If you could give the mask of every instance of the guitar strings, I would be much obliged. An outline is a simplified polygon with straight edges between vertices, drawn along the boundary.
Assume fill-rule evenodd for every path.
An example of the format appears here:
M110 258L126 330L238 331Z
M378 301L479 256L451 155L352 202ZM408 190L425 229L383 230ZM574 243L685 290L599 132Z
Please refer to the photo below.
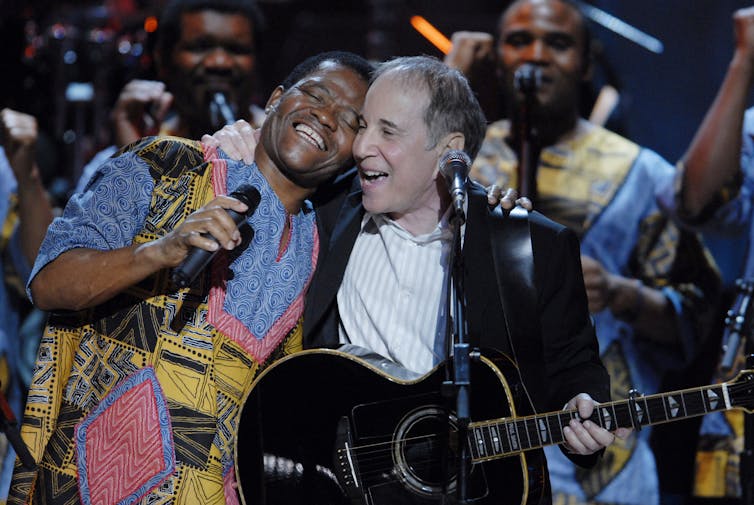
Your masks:
M382 465L386 460L386 456L391 455L397 442L391 441L356 446L351 448L356 457L360 476L367 479L376 476L384 475L386 472L390 472L395 468L395 464L392 458L388 459L388 464ZM430 468L438 463L438 458L430 458L425 459L417 458L406 458L407 465L412 469L417 469L421 470ZM430 446L421 449L432 453L433 447L440 435L435 433L403 439L402 443L409 442L429 442ZM343 452L345 449L339 449L338 452Z
M382 463L386 454L391 454L397 442L391 441L355 446L351 448L358 461L360 472L365 478L382 473L395 467L392 463L387 466L378 466L373 468L368 465ZM690 417L727 409L721 400L722 408L707 410L703 396L694 396L684 397L690 393L701 393L706 390L710 390L707 386L674 392L674 396L680 396L683 402L684 417ZM644 403L647 422L651 424L653 419L661 418L666 420L654 424L673 421L675 416L668 417L667 406L664 401L659 405L650 405L646 401L662 398L664 394L636 398L638 402ZM624 400L600 404L599 408L612 408L617 417L630 417L624 412L618 413L615 407L626 409L630 405ZM751 384L741 383L728 383L728 392L733 395L752 389ZM404 438L400 443L416 442L423 441L432 443L439 436L437 434ZM436 462L436 458L423 460L414 458L410 462L412 468L418 468L422 465L430 465ZM480 424L480 426L491 425L506 426L526 418L518 418L502 422L496 421ZM548 414L552 416L572 416L569 411ZM703 412L688 414L688 406L697 409L701 408ZM536 416L528 416L535 420L549 415ZM521 451L513 451L508 455L513 455ZM613 421L619 422L619 418Z

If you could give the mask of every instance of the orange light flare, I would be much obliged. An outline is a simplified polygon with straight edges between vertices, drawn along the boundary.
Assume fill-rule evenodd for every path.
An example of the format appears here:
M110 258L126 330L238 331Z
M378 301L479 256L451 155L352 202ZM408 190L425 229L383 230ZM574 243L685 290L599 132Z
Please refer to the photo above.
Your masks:
M158 26L158 21L156 17L154 16L149 16L145 19L144 24L144 30L148 33L152 33L156 31Z
M410 18L411 25L424 37L444 54L448 54L452 47L451 41L441 32L422 16L415 15Z

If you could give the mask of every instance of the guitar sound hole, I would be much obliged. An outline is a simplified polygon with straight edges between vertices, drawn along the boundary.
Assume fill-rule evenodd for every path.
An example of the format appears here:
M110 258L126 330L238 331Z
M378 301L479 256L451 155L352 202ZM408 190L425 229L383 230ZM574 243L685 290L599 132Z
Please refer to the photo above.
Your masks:
M454 491L456 484L456 464L457 460L456 439L457 428L453 417L449 418L447 412L438 407L429 406L412 411L400 422L394 435L393 458L397 477L409 491L426 497ZM444 485L447 478L447 489Z

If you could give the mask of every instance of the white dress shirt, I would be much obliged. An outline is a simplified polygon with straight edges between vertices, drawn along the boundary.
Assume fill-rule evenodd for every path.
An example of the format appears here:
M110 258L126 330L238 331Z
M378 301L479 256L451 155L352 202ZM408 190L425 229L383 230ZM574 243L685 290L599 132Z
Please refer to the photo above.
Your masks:
M424 373L446 357L445 329L446 293L447 277L449 270L448 259L452 246L452 229L448 221L450 208L432 233L414 237L394 221L381 214L366 214L348 262L337 296L341 324L339 330L340 342L361 346L382 355L415 372Z

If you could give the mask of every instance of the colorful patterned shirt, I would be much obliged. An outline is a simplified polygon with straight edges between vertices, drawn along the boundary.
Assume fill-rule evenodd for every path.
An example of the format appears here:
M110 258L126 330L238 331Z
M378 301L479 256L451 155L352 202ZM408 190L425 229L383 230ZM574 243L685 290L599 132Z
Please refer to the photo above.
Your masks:
M237 503L234 481L234 443L240 411L254 377L275 358L300 350L303 297L318 256L318 238L313 210L307 207L290 217L256 166L234 161L195 142L165 137L141 141L101 166L82 193L73 197L61 217L52 222L31 277L62 253L75 248L110 250L155 240L178 226L187 216L221 194L228 194L244 182L259 189L262 201L241 230L246 243L232 252L221 252L190 287L179 290L170 283L168 271L160 271L107 302L82 313L52 315L43 337L26 408L22 435L40 464L38 472L28 472L17 465L9 503L159 503L214 504ZM278 253L287 219L291 227L283 253Z

